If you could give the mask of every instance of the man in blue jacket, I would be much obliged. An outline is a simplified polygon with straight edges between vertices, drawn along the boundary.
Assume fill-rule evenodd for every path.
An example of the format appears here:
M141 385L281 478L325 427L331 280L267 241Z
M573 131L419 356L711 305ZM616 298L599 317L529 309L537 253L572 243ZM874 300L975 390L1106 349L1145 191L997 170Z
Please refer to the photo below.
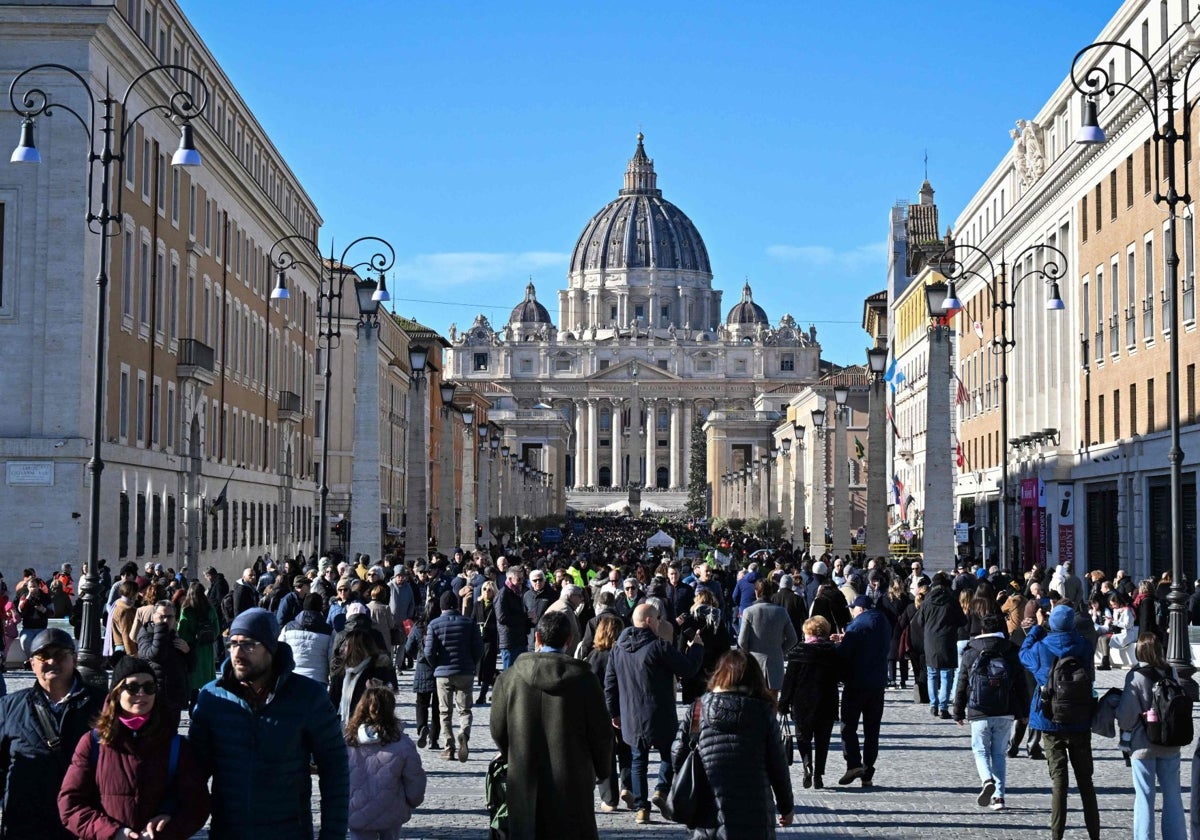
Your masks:
M892 627L886 615L874 607L869 597L860 594L851 605L852 620L838 641L838 652L843 664L844 689L842 696L840 732L847 769L838 784L846 785L860 778L863 788L872 786L879 746L879 738L887 679L887 659L891 643ZM863 741L861 755L857 728L862 717Z
M444 592L440 597L441 614L428 625L424 648L425 657L434 668L443 731L446 736L447 747L442 754L444 759L453 760L456 753L452 724L452 706L457 704L460 730L457 740L457 758L461 763L468 760L470 730L473 720L472 707L474 675L483 654L483 640L479 626L469 617L459 612L453 592Z
M1049 632L1041 622L1042 610L1037 611L1039 622L1028 628L1020 653L1021 663L1033 676L1038 686L1032 697L1029 718L1029 728L1043 732L1042 740L1052 785L1050 824L1052 840L1061 840L1065 830L1068 779L1067 766L1069 761L1074 770L1089 838L1095 840L1100 837L1100 820L1093 778L1090 720L1074 724L1056 723L1043 702L1043 688L1050 679L1050 673L1056 660L1069 656L1078 657L1094 680L1093 648L1075 629L1076 614L1072 607L1061 603L1051 610L1048 618Z
M614 727L620 730L622 740L631 747L632 792L636 801L636 823L649 824L651 798L647 791L647 777L650 752L655 749L659 753L660 765L653 801L658 806L669 789L673 773L669 757L671 745L678 725L675 696L675 679L693 676L702 665L704 649L697 636L683 652L665 640L659 632L660 619L657 608L651 604L640 604L633 609L632 619L633 625L622 632L611 652L604 682L606 704Z
M236 617L229 630L229 656L218 678L201 689L192 714L189 739L202 766L212 778L213 809L210 836L216 840L313 840L310 766L315 766L320 788L321 840L344 840L347 834L349 797L347 748L335 710L324 685L293 672L294 664L290 646L278 640L280 629L273 613L254 607Z

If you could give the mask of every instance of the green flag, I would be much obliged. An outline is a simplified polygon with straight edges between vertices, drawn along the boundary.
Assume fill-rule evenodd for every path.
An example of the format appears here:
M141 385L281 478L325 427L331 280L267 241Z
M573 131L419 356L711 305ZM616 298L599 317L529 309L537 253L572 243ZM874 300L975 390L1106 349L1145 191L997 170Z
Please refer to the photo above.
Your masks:
M865 451L864 446L860 439L856 435L855 441L855 445L856 457L861 461L864 457Z

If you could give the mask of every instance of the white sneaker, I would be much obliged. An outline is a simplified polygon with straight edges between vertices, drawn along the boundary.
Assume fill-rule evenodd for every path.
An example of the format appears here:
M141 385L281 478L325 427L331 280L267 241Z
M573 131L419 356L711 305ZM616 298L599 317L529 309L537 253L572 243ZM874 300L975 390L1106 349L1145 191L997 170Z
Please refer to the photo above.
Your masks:
M1006 809L1005 803L1003 798L993 798L989 806L992 811L1002 811Z

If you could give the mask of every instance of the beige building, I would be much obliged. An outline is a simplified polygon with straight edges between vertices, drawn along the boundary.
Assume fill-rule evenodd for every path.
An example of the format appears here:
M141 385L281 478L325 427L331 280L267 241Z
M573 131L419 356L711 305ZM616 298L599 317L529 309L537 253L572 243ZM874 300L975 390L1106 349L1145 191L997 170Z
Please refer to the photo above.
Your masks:
M0 54L11 73L44 62L63 63L81 75L96 98L109 86L118 97L134 76L158 63L180 64L197 72L210 91L207 109L193 124L202 167L171 167L180 129L158 112L147 114L128 134L123 162L113 170L125 215L110 243L105 386L100 552L114 567L129 559L196 571L212 563L229 575L260 554L313 549L313 386L316 283L312 273L296 272L290 301L272 302L271 243L290 234L315 238L321 222L314 204L175 2L168 0L122 0L115 4L0 5ZM87 229L86 137L78 122L61 110L35 124L41 165L0 165L0 344L5 358L0 385L10 397L0 408L0 460L6 465L0 509L25 512L23 527L7 529L0 548L4 572L80 560L86 556L95 344L96 286L101 239ZM167 101L181 83L199 97L199 87L180 73L156 72L141 79L130 100L132 110ZM87 114L87 92L63 71L44 70L25 78L59 102ZM0 137L17 138L20 118L10 110L0 110ZM227 506L210 516L209 509L227 484Z

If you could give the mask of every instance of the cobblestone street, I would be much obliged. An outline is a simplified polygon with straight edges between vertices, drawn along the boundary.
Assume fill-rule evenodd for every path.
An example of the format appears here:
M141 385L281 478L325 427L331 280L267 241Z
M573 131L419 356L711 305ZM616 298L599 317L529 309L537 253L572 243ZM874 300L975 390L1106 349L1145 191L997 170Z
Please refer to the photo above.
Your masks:
M968 835L973 838L1038 838L1046 835L1049 809L1049 783L1045 763L1023 757L1009 761L1007 811L996 814L975 805L979 788L969 747L969 729L931 718L925 708L908 702L909 692L889 691L882 729L881 750L873 789L865 790L856 784L840 789L835 782L843 769L835 730L824 791L802 789L799 764L792 769L797 821L791 828L779 830L780 836L821 838L849 836L904 839ZM421 752L429 783L425 804L416 811L403 836L407 838L487 838L487 824L483 801L483 776L494 751L487 726L490 706L476 706L470 757L467 763L446 760L430 749ZM1132 822L1132 791L1130 775L1113 741L1094 738L1095 776L1105 836L1128 836ZM612 814L596 813L602 838L687 837L686 829L663 820L656 812L650 826L634 826L632 811L623 810ZM411 671L401 677L401 709L410 732L415 733ZM1077 796L1072 788L1066 838L1086 838ZM1098 674L1097 685L1101 691L1124 682L1125 670ZM32 684L28 672L6 674L9 692ZM1186 808L1191 761L1185 759L1182 770Z

